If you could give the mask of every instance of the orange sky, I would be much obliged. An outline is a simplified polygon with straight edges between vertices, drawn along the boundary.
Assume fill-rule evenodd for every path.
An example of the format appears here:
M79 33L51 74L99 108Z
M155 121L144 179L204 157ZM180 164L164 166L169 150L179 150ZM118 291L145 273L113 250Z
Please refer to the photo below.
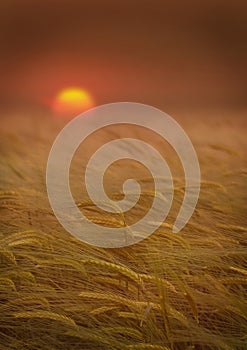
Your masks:
M89 90L94 97L97 104L119 101L137 101L151 104L162 108L176 106L184 108L213 107L237 107L241 108L246 106L246 44L247 2L238 0L232 1L215 0L199 1L145 1L85 0L81 1L69 0L21 0L2 0L0 5L1 21L1 72L0 103L11 106L21 104L44 104L52 99L59 90L67 86L81 86Z

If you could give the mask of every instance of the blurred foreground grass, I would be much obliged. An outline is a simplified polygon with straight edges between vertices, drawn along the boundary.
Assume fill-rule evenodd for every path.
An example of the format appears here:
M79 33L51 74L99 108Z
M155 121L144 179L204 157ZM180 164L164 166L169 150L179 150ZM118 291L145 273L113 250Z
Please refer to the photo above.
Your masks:
M243 117L226 119L222 117L194 119L192 124L189 119L184 119L184 126L197 150L202 170L202 185L199 203L192 218L186 227L178 234L172 234L171 227L182 199L184 182L181 174L175 175L175 201L168 219L153 235L136 245L120 249L102 249L90 246L71 237L57 222L48 203L45 184L45 165L48 153L55 136L61 127L61 123L38 117L24 118L12 116L11 120L5 117L1 123L1 151L0 168L1 172L0 203L0 349L26 349L30 350L43 349L101 349L144 349L156 350L175 349L247 349L247 319L246 298L247 294L246 237L246 160L245 121ZM102 212L87 199L80 182L73 181L72 186L79 206L95 223L115 227L123 225L120 218ZM136 170L142 189L142 196L135 211L128 213L128 221L133 220L150 206L152 190L152 180L138 166ZM112 198L121 198L121 190L115 188L113 168L107 191ZM75 161L72 181L76 179L82 168ZM127 165L122 172L124 177L129 177Z

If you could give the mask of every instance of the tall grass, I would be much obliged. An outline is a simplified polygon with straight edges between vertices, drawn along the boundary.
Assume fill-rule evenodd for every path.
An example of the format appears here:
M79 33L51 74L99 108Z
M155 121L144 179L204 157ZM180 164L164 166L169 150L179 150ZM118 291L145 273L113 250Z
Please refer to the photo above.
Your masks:
M202 167L203 178L200 199L196 210L190 222L179 234L172 234L171 228L182 200L184 183L182 177L175 178L176 195L172 209L167 221L150 237L135 245L119 249L103 249L90 246L73 238L57 222L48 204L44 180L45 162L56 128L49 123L47 135L42 128L37 135L27 124L18 137L16 130L9 133L2 131L1 145L4 150L1 160L2 176L0 198L1 225L0 238L0 349L34 350L39 349L56 350L78 349L171 350L245 349L247 345L247 321L246 298L247 294L246 233L245 218L240 194L244 192L244 159L236 152L221 144L212 146L205 141L197 145ZM78 199L78 205L89 218L99 224L112 227L122 226L125 222L133 220L150 206L152 199L152 180L144 174L139 179L142 186L142 195L137 207L123 218L117 214L105 213L83 196ZM110 198L122 198L121 190L107 188ZM215 173L211 175L212 158L218 162ZM223 149L228 150L222 158ZM229 171L235 165L234 172Z

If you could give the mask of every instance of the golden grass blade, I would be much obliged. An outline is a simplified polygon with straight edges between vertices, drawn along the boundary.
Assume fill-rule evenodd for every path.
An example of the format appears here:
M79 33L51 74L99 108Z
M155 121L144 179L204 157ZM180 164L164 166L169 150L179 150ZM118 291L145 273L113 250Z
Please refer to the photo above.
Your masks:
M34 318L47 319L56 321L60 322L66 326L68 326L77 327L76 323L70 318L66 316L52 312L48 311L29 311L27 312L18 312L14 314L14 317L17 318L21 318L30 319Z

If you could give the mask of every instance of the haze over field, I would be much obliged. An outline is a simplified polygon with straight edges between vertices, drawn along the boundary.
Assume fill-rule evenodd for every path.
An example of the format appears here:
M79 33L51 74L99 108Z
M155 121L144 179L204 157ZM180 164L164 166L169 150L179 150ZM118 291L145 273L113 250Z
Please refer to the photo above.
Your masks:
M84 87L90 91L98 104L120 101L134 101L155 105L172 115L180 109L207 108L246 108L246 25L247 17L246 2L241 0L232 1L214 0L201 1L191 0L185 2L177 1L126 1L117 3L112 0L61 1L53 0L47 1L17 0L11 1L3 0L1 4L1 82L0 99L1 103L12 107L27 104L49 104L59 90L72 85Z

